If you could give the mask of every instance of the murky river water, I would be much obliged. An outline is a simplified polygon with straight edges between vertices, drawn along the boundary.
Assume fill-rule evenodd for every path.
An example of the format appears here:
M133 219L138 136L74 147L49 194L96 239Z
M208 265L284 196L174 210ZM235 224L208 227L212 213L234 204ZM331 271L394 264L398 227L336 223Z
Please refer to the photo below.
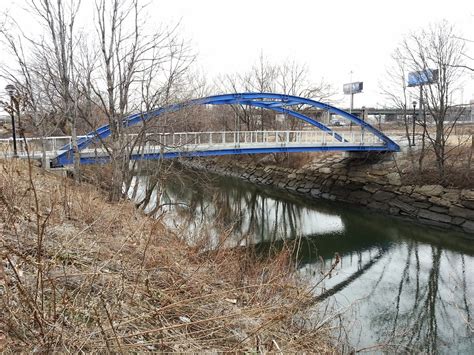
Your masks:
M217 237L224 230L230 234L228 245L251 243L264 247L270 243L277 244L286 239L297 239L300 246L298 272L314 285L321 280L321 271L330 267L337 252L341 260L334 270L315 290L315 297L333 312L342 312L337 319L342 325L336 335L349 342L354 349L365 349L370 352L412 352L459 353L474 354L474 240L464 239L459 235L389 218L360 208L322 201L308 201L283 193L254 186L236 179L207 176L204 180L202 173L187 172L182 182L171 178L159 199L160 204L170 204L169 223L181 225L185 219L189 224L186 229L191 235L210 234ZM154 193L148 209L152 209L157 199Z

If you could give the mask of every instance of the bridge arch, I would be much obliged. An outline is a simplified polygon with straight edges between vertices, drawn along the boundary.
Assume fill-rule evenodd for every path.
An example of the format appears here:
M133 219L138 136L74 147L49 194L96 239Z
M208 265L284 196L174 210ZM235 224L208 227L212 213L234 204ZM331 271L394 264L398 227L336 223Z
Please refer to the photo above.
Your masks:
M273 93L235 93L229 94L216 95L187 101L183 103L173 104L143 113L132 114L123 120L123 127L130 127L145 121L150 120L164 114L176 112L190 106L203 105L231 105L235 104L244 105L268 109L279 113L283 113L306 122L322 131L332 135L340 142L346 141L342 136L335 132L329 127L302 113L293 110L292 107L299 105L306 105L336 114L350 121L356 125L371 133L383 142L383 146L376 149L366 149L368 150L391 151L400 151L399 146L392 140L380 131L358 117L331 105L314 100L296 96ZM78 147L81 151L98 140L106 138L112 134L109 125L103 125L97 129L88 133L85 137L78 140ZM73 147L69 144L61 148L62 153L57 156L53 165L63 165L72 163L73 155Z

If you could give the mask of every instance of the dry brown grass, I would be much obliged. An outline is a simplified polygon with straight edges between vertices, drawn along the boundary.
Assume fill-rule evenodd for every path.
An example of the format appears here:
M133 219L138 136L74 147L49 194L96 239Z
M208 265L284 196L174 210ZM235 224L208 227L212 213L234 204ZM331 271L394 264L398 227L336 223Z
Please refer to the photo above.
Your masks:
M102 192L89 184L74 185L72 181L13 160L0 162L0 240L1 244L0 285L0 352L77 352L81 351L114 352L162 351L167 352L214 351L251 352L334 352L325 326L304 326L305 305L312 303L309 294L290 272L292 263L289 251L283 251L262 261L243 249L222 249L206 253L201 246L187 246L181 233L167 229L161 221L147 217L131 203L108 204Z
M459 188L474 188L474 162L471 147L464 145L463 146L449 147L449 156L445 164L443 177L440 175L436 160L435 153L431 150L427 150L424 154L421 171L419 166L420 152L416 151L411 153L407 153L407 156L402 159L397 159L397 163L400 170L403 183L407 185L413 184L417 185L430 184L440 184L446 187Z

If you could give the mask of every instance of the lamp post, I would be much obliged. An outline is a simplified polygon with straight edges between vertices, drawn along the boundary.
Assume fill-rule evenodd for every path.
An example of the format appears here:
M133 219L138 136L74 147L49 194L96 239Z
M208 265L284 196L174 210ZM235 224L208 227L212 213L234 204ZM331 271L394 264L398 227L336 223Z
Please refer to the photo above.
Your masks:
M14 96L16 92L16 88L12 84L8 84L5 88L5 89L10 97L10 108L9 112L11 117L12 127L13 148L13 157L17 157L18 156L17 151L16 130L15 123L15 116L14 112L15 110L13 106L14 101Z
M412 146L415 146L415 127L416 115L416 111L417 101L413 101L412 103L413 107L412 124Z

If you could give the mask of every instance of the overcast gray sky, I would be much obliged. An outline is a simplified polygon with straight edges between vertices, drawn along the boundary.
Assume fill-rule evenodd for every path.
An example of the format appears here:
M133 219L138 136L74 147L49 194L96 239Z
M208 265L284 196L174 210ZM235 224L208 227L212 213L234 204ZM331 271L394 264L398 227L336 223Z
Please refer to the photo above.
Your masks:
M385 100L379 95L379 83L382 79L391 54L405 33L444 19L454 23L465 36L474 40L474 0L429 1L423 0L378 0L332 0L328 1L294 0L250 0L230 1L202 0L196 1L174 0L169 2L160 1L153 5L158 13L165 14L168 21L181 21L183 34L192 40L199 54L199 62L210 77L228 71L246 71L258 58L260 51L276 62L289 58L308 65L314 78L324 77L341 93L343 83L350 81L350 71L354 81L364 81L365 91L355 97L355 105L372 106ZM463 99L468 102L473 96L473 79L469 76Z
M474 39L474 0L429 1L425 0L399 0L385 1L360 0L356 1L340 0L323 1L297 0L243 0L235 1L201 0L175 0L169 1L151 0L148 14L153 22L164 22L168 24L181 23L181 35L188 39L198 55L198 65L211 83L218 74L247 71L262 52L272 61L277 62L288 59L307 64L315 81L323 76L340 94L344 82L350 82L352 70L352 81L364 81L364 93L356 95L355 106L383 104L385 100L380 95L379 83L383 78L386 67L390 60L390 54L401 40L404 34L444 19L454 24L465 37ZM464 103L474 98L474 78L467 74L465 90L458 90L458 101L463 96ZM83 0L83 4L92 11L93 0ZM15 0L8 6L12 8L25 3L20 0ZM348 106L348 99L340 95L341 106ZM29 23L29 18L22 18L21 23Z

